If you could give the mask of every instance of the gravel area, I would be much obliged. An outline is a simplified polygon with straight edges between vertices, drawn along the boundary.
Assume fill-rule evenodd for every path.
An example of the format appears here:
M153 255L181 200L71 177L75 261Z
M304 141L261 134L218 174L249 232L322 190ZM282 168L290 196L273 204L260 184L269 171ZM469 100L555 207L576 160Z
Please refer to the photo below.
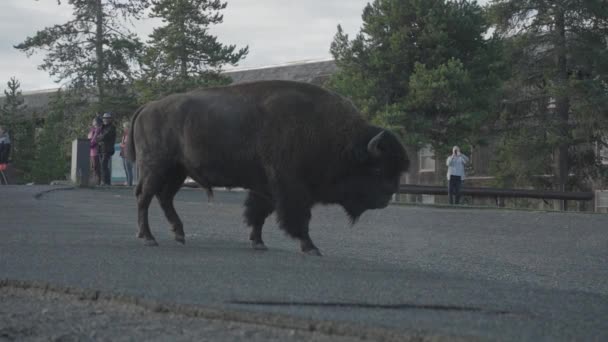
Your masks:
M317 342L334 341L362 341L352 336L333 336L315 332L291 329L283 329L259 325L218 320L211 320L171 313L160 313L133 305L101 300L80 300L74 296L35 289L22 289L6 287L0 289L0 341L222 341L313 341Z

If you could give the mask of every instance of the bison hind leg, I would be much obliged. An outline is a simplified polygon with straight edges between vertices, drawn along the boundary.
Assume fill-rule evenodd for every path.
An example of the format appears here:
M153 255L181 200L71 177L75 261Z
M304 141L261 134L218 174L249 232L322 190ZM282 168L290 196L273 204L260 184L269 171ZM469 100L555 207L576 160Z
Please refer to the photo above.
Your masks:
M138 223L139 229L137 237L144 239L146 246L156 246L158 245L150 230L148 219L148 212L150 204L155 192L154 182L148 177L142 176L136 190L138 213Z
M268 250L262 239L262 229L266 219L274 210L274 203L269 191L250 190L245 203L245 212L244 214L246 223L251 227L250 239L253 249L258 250Z

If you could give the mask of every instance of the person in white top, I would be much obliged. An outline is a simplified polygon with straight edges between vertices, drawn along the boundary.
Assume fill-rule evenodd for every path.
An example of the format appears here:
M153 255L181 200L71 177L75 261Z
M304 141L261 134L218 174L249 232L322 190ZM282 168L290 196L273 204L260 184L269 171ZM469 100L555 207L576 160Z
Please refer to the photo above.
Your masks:
M465 177L465 165L469 162L469 158L465 155L461 153L458 146L454 146L452 150L452 155L449 156L446 161L446 166L448 167L447 176L449 181L448 186L449 204L459 204L460 200L460 193L462 182Z

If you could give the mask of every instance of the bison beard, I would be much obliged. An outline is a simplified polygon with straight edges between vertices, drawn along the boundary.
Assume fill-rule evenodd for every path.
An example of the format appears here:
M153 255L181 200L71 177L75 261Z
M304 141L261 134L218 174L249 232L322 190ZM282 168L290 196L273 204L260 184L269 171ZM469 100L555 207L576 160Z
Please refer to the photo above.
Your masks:
M276 210L280 228L300 241L302 251L310 254L321 255L308 234L312 207L316 204L338 204L343 207L353 222L366 210L386 207L398 188L400 175L408 169L408 159L403 147L393 134L380 128L367 124L353 105L339 95L310 84L284 81L263 81L223 87L202 89L183 94L177 94L149 103L137 110L132 119L127 156L137 162L140 177L136 190L138 213L139 237L144 239L147 245L157 245L148 225L148 206L155 195L171 225L176 241L185 242L183 225L173 206L173 199L188 175L209 192L214 187L242 187L249 190L245 205L245 221L251 228L250 239L255 249L266 249L262 237L262 228L267 217Z

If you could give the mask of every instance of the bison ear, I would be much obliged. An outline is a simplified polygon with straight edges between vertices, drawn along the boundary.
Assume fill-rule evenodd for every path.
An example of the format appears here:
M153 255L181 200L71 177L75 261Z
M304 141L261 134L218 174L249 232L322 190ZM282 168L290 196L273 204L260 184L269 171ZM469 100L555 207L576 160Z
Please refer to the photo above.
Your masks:
M367 149L368 153L373 157L378 157L381 155L381 151L378 146L385 132L386 131L381 131L368 142Z

